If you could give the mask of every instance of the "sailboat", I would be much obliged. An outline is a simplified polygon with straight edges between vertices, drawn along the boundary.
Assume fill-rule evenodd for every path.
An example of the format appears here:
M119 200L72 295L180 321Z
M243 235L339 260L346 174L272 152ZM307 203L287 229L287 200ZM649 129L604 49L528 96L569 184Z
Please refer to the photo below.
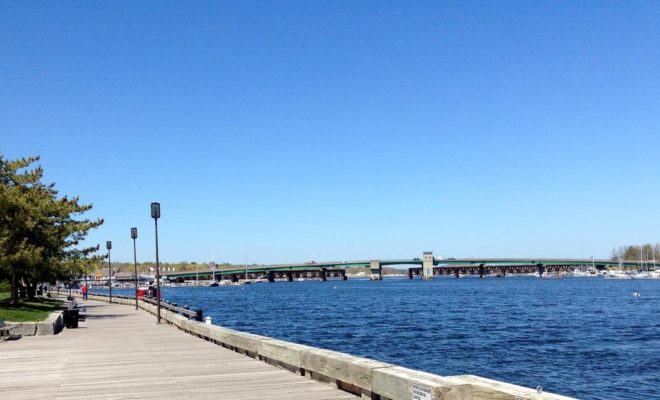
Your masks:
M627 273L623 270L623 265L621 257L619 257L619 269L617 270L609 270L604 276L605 279L631 279L631 275Z
M221 285L215 280L215 269L216 267L214 259L214 250L212 247L212 259L209 265L209 266L212 270L212 280L210 284L209 283L209 287L216 287Z
M644 257L645 256L644 251L644 245L642 242L640 250L640 271L630 276L634 279L656 279L660 278L660 276L655 270L655 264L651 272L650 264L651 260L647 258L646 261ZM653 263L655 263L655 254L653 254ZM647 257L650 255L647 253Z

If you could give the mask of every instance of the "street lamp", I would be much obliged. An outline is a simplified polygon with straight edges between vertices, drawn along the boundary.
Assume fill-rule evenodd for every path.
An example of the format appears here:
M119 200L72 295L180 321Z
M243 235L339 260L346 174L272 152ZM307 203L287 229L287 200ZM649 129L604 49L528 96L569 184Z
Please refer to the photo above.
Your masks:
M138 274L137 270L136 251L136 240L138 236L137 228L132 226L131 231L131 238L133 239L134 245L134 263L135 285L135 309L138 310Z
M151 205L151 216L155 222L155 233L156 255L156 289L157 311L157 323L160 324L161 320L161 315L160 292L160 279L159 262L158 239L158 234L157 221L160 217L160 204L157 202L153 202Z
M112 281L111 260L111 254L112 242L107 240L106 244L106 248L108 251L108 262L109 282L109 302L112 303Z

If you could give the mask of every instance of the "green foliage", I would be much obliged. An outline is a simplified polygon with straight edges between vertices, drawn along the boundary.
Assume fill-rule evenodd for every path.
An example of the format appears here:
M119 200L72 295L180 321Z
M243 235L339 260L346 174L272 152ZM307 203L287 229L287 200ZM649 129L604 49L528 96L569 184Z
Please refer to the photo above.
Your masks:
M17 304L20 291L24 293L24 297L33 297L38 282L62 279L82 270L85 259L96 251L98 247L78 248L79 244L83 241L90 230L101 225L103 221L76 218L91 210L91 205L80 204L78 197L60 197L52 184L42 183L43 168L31 166L40 159L36 157L22 158L18 160L7 160L0 154L0 280L9 280L11 284L11 304Z

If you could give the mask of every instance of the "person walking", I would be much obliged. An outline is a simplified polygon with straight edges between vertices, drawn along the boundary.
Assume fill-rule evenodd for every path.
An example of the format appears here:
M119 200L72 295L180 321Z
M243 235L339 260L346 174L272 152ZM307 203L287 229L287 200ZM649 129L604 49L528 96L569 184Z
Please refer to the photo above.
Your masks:
M88 288L86 284L82 286L81 291L83 296L83 300L87 300L88 298Z

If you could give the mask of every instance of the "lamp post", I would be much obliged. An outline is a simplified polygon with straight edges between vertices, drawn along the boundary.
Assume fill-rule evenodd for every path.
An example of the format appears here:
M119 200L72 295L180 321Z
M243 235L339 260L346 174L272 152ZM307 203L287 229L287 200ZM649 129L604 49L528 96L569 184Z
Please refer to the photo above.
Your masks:
M137 270L136 251L136 240L138 236L137 228L132 226L131 231L131 238L133 239L134 247L134 260L135 294L135 309L138 310L138 274Z
M108 259L109 287L109 302L112 303L112 280L111 259L111 252L112 244L111 240L106 242L106 247L108 251Z
M160 291L160 278L159 261L158 238L158 232L157 221L160 217L160 204L157 202L153 202L151 205L151 216L155 222L155 233L156 255L156 286L157 320L157 324L160 324L161 320L161 314Z

